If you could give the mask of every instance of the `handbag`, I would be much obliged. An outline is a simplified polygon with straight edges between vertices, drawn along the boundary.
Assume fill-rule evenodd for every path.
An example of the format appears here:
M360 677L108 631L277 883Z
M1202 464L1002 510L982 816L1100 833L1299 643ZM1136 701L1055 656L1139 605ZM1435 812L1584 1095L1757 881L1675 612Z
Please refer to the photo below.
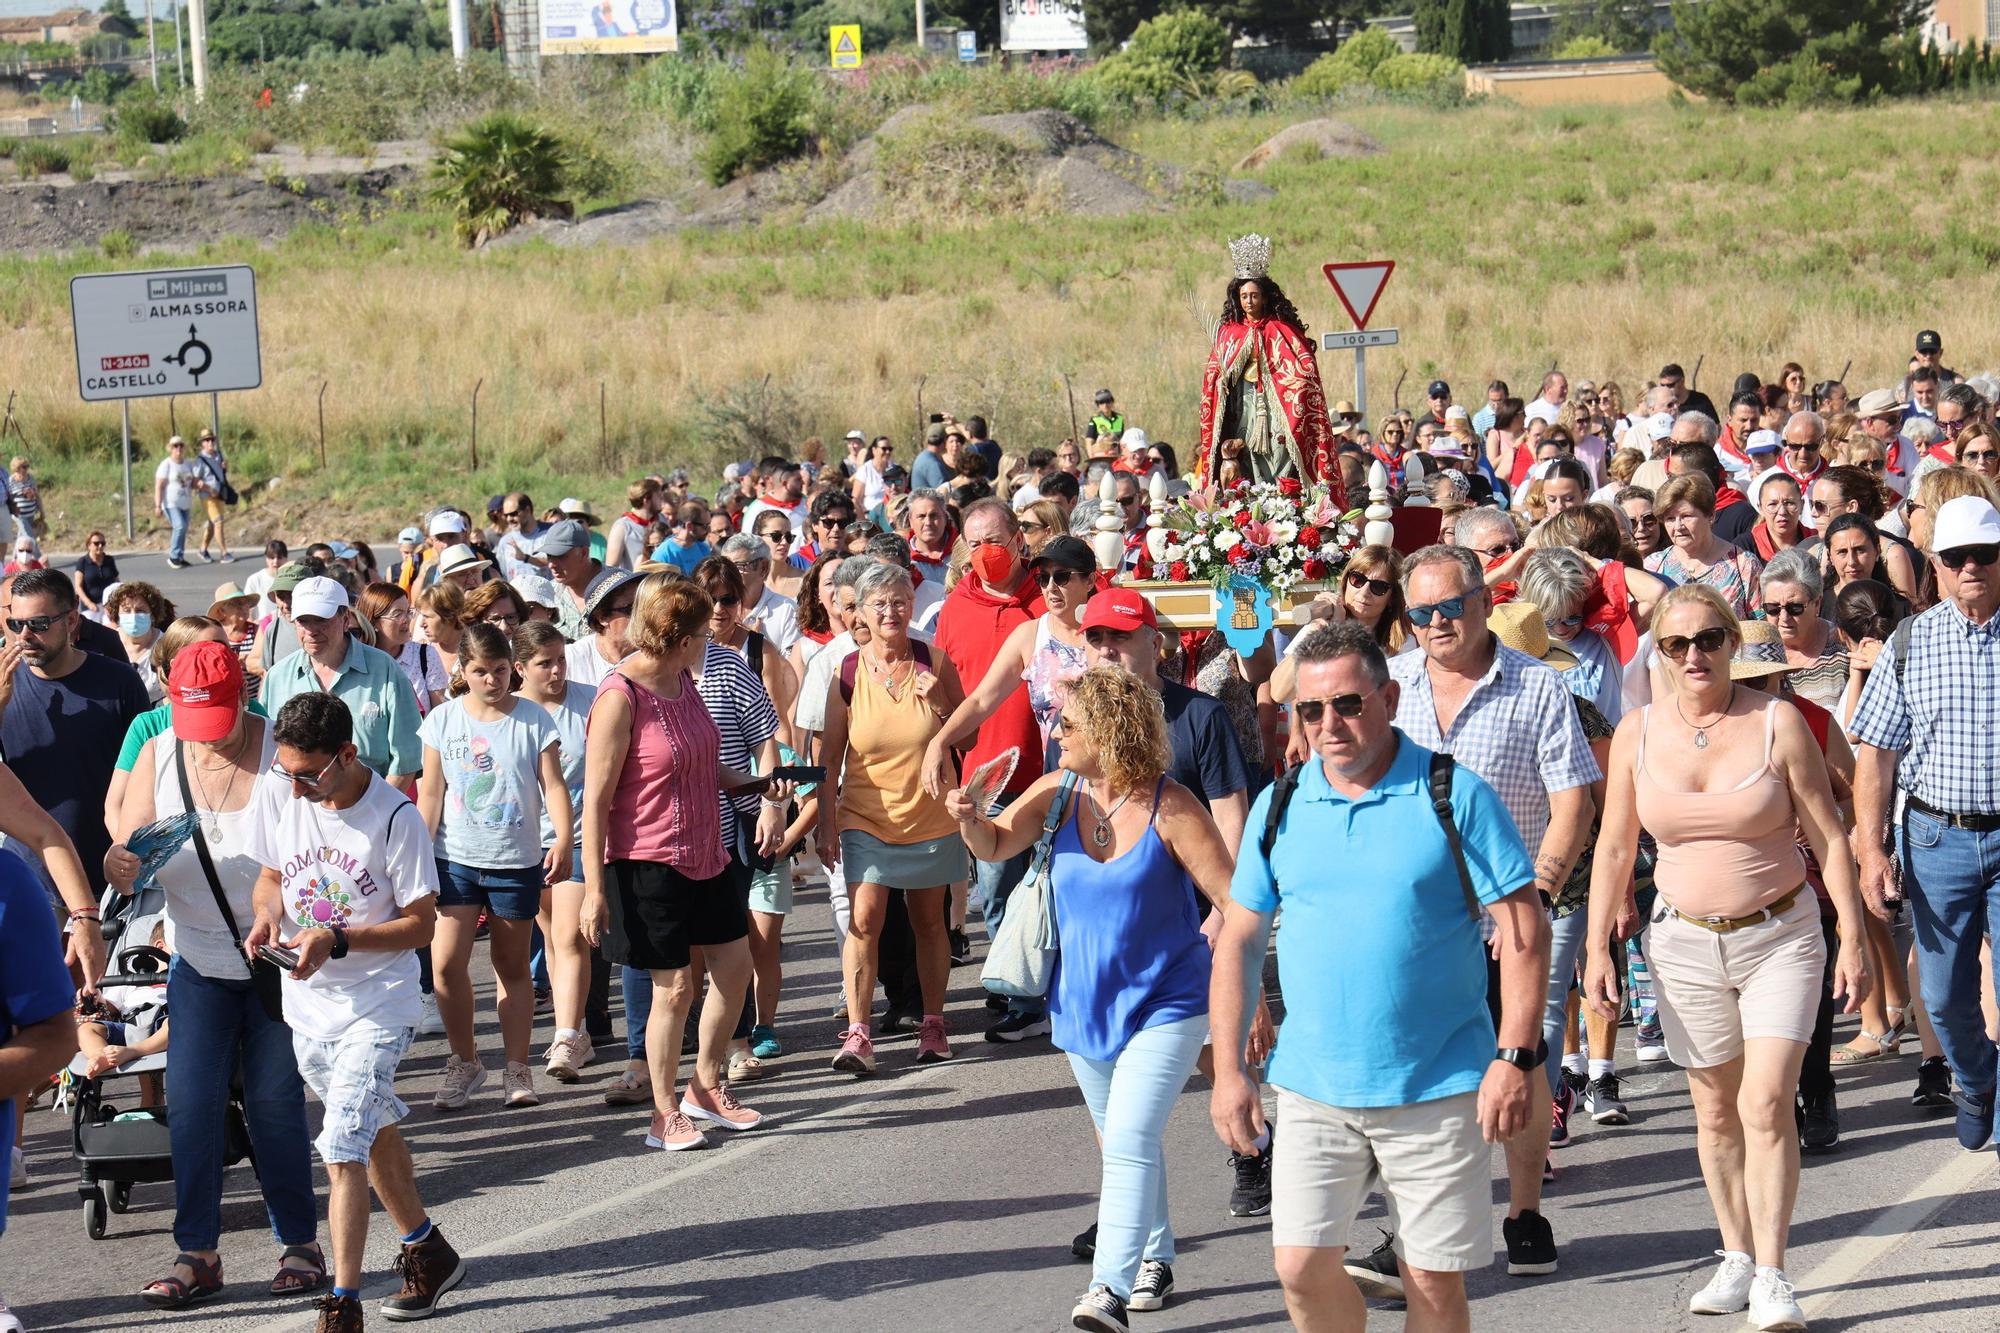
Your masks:
M198 859L219 911L239 954L244 951L243 937L217 876L198 815L195 820L192 836ZM248 961L251 981L268 1018L275 1023L283 1024L282 985L283 975L275 965L260 958ZM192 814L196 809L186 771L184 747L178 741L175 746L175 767L180 790L186 810Z
M991 941L982 974L982 983L989 991L1015 998L1037 998L1047 994L1060 948L1049 890L1053 838L1067 816L1067 807L1076 782L1075 773L1065 772L1052 802L1025 875L1009 897L1001 922Z

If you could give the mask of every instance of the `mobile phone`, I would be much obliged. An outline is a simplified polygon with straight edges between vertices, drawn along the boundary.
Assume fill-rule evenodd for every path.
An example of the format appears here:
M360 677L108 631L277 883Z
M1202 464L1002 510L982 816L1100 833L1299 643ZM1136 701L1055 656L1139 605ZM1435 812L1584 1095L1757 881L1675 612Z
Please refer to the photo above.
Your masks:
M785 781L816 784L824 781L826 776L825 766L794 764L777 766L767 776L774 781Z
M256 948L259 957L289 973L297 969L300 963L300 957L296 951L279 946L261 944Z

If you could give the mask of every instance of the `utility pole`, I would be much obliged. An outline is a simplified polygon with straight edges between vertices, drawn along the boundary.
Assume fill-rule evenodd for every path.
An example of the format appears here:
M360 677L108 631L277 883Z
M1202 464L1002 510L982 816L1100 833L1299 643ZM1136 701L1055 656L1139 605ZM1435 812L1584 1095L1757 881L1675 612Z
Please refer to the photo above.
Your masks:
M153 0L147 0L146 18L147 22L147 34L152 87L155 92L159 92L159 76L156 44Z
M181 16L182 6L180 0L176 0L173 13L177 82L180 89L185 90L187 81L182 44L182 20Z
M189 36L189 58L196 102L204 100L206 91L208 65L207 61L206 0L188 0Z
M462 68L467 61L469 40L467 15L465 0L447 0L452 48L455 64Z
M916 42L920 53L924 50L927 26L926 19L925 0L915 0L915 14Z

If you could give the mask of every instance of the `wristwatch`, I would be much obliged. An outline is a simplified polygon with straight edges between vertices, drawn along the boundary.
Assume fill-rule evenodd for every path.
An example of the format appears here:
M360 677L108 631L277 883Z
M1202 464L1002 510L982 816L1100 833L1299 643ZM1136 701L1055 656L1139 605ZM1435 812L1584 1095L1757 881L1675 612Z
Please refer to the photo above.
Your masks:
M1494 1058L1511 1065L1525 1072L1531 1072L1543 1066L1548 1054L1548 1045L1544 1040L1539 1042L1537 1048L1511 1047L1497 1048Z
M347 933L344 929L338 926L329 926L328 929L333 941L329 956L329 960L337 960L343 958L348 954L349 948Z

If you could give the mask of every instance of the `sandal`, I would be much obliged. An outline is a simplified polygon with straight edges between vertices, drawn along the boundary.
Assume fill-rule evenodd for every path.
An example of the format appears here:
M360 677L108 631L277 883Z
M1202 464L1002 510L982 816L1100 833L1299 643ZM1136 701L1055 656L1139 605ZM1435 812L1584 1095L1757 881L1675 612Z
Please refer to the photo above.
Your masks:
M732 1083L754 1081L767 1077L774 1071L768 1064L747 1050L739 1050L731 1053L727 1066L727 1080Z
M317 1244L287 1246L281 1253L279 1267L270 1285L270 1294L274 1296L305 1295L318 1291L327 1285L328 1279L323 1252ZM285 1260L303 1259L310 1267L296 1268L285 1266Z
M192 1286L172 1273L150 1282L142 1289L140 1296L147 1304L156 1308L177 1309L185 1308L219 1293L223 1287L220 1259L211 1263L187 1253L180 1253L175 1260L175 1266L187 1266L195 1274Z
M1889 1054L1899 1054L1901 1040L1910 1033L1914 1023L1910 1011L1910 1006L1887 1006L1886 1011L1890 1020L1885 1038Z
M1830 1064L1840 1066L1875 1061L1895 1052L1895 1042L1889 1035L1861 1031L1856 1040L1865 1040L1875 1043L1875 1050L1864 1050L1851 1045L1837 1047L1830 1054Z
M603 1098L606 1104L617 1106L645 1104L650 1105L653 1101L650 1078L627 1069L605 1088Z

